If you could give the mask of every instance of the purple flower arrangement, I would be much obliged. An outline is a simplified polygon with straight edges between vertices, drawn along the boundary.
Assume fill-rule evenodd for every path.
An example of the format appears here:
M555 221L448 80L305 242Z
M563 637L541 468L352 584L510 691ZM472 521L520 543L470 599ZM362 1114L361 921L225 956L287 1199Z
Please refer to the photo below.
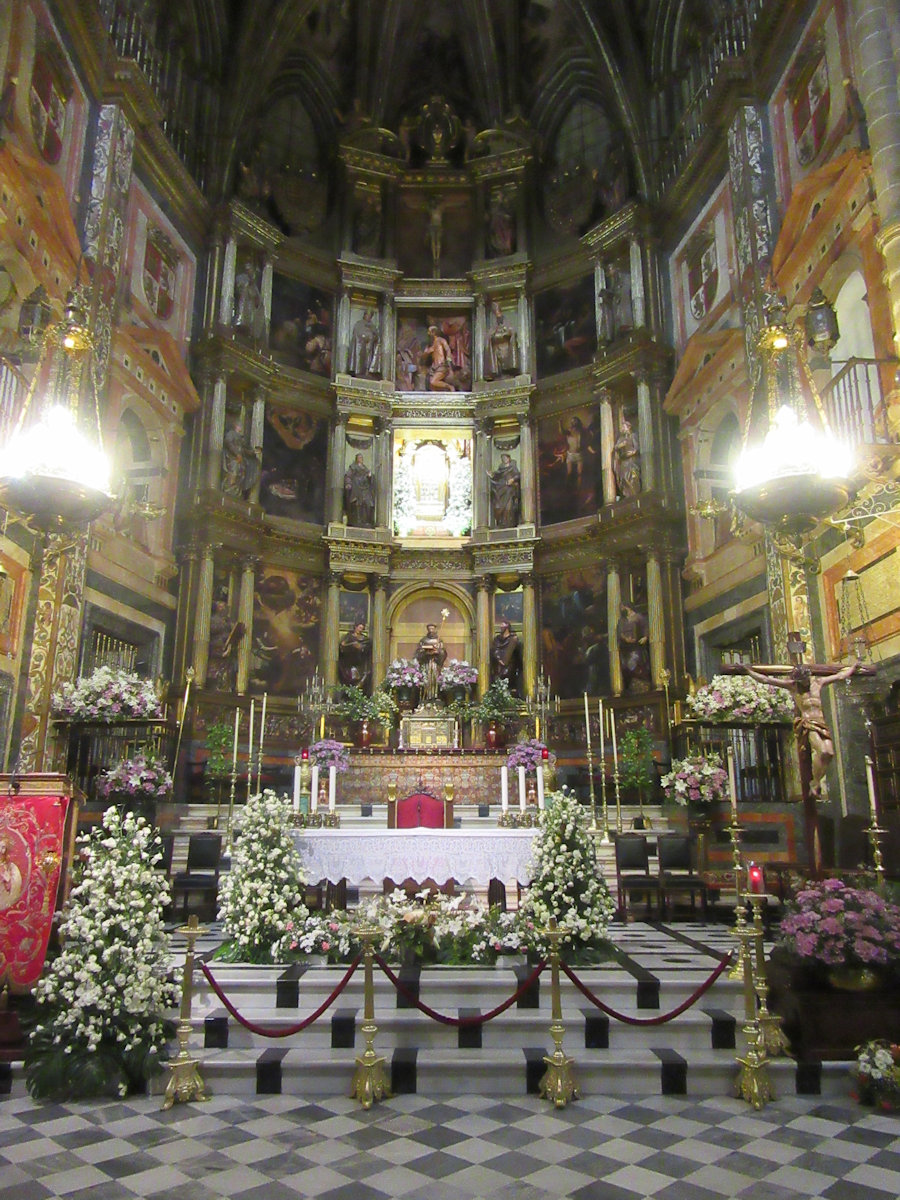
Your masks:
M334 766L338 773L349 770L350 762L348 751L342 743L332 739L322 739L312 744L309 749L310 757L320 768L327 768Z
M695 719L712 723L745 723L752 724L787 721L793 717L794 707L790 695L783 689L758 682L746 675L715 675L709 683L687 697L686 704L691 716Z
M88 677L81 678L75 683L65 683L53 694L51 702L53 715L58 718L82 721L112 721L130 719L156 719L162 717L162 708L152 682L124 670L100 666Z
M671 762L671 770L660 779L663 794L667 800L683 806L698 805L709 805L728 799L728 777L721 758L718 754L695 755Z
M124 760L98 777L96 787L98 795L103 798L118 795L133 797L162 798L170 794L173 784L173 779L163 760L154 756L138 754L131 758Z
M530 739L516 744L507 756L506 765L512 770L517 770L519 766L524 766L527 772L536 772L547 756L547 746L537 739Z
M439 687L444 688L455 686L470 686L477 682L478 676L477 669L464 660L450 659L445 664L441 670L439 677Z
M875 891L850 887L837 877L810 884L798 893L780 927L780 944L801 959L830 967L884 965L900 959L900 907L887 901Z
M388 689L403 687L418 687L424 684L424 673L418 662L413 659L394 659L388 668L383 686Z

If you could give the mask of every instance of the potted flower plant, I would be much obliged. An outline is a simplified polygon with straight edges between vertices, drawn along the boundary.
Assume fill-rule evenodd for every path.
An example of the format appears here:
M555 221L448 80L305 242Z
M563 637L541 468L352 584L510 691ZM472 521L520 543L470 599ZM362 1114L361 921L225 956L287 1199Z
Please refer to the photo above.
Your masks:
M715 753L705 755L697 754L672 761L670 771L661 777L660 783L665 799L672 803L692 809L706 808L728 798L728 777L721 756Z
M368 747L371 742L371 724L380 723L387 728L397 710L397 703L387 691L379 690L369 697L359 685L350 685L342 687L339 701L334 710L337 715L356 724L356 743L363 748Z
M549 751L544 743L536 739L528 739L516 744L507 756L506 765L513 772L521 766L525 766L526 773L536 773L549 758Z
M332 739L322 739L309 746L310 760L326 771L333 766L338 774L349 769L350 763L348 751L342 743Z
M444 665L439 673L438 684L440 690L449 702L464 702L468 697L470 689L477 681L478 675L477 669L464 660L450 659Z
M900 1111L900 1045L887 1039L871 1039L858 1047L856 1064L853 1073L855 1084L854 1098L862 1104L873 1106L887 1112Z
M518 700L510 693L507 679L495 679L490 685L482 699L475 705L472 716L486 725L485 739L488 746L494 748L503 744L505 738L504 725L518 710Z
M383 689L394 692L397 703L401 709L412 709L415 705L419 689L424 683L424 673L418 662L414 659L398 659L392 661L388 668L383 685Z

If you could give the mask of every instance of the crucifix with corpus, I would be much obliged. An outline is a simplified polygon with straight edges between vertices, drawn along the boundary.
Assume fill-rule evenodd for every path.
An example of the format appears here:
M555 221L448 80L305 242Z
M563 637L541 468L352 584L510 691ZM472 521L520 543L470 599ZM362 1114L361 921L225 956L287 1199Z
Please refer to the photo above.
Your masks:
M787 642L791 664L734 665L722 667L723 673L743 673L762 683L783 688L791 693L795 709L794 728L797 744L806 833L808 866L817 874L821 868L821 850L819 842L816 802L821 798L824 774L834 757L833 737L825 721L821 692L826 686L849 678L855 674L875 674L874 668L865 666L857 659L845 668L838 664L804 663L803 658L805 645L798 632L789 632Z

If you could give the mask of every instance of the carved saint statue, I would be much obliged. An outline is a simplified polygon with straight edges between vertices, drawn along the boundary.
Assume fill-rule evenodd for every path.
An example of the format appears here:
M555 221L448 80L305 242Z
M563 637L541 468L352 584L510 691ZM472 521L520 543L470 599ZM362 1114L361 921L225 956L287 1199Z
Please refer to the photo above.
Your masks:
M504 374L515 374L518 370L518 348L516 331L506 322L501 306L495 300L491 306L495 323L487 338L484 359L484 378L493 379Z
M437 702L439 691L439 674L448 655L435 624L429 623L426 627L426 632L420 639L415 652L415 659L423 669L425 680L422 691L422 700L427 705Z
M614 444L614 472L618 494L622 498L630 498L638 495L641 490L641 482L639 448L636 437L628 420L623 420L621 430Z
M518 696L522 669L522 649L519 637L512 629L508 620L500 619L498 626L498 631L492 641L490 655L491 683L498 679L506 681L511 695Z
M502 453L500 464L494 472L489 475L490 487L492 524L496 528L513 528L519 524L521 497L521 480L519 470L508 453Z
M348 524L361 528L373 528L375 524L376 496L376 486L374 474L366 467L362 453L357 453L354 461L345 472L344 481L344 492L345 512Z
M341 640L339 647L338 673L341 684L345 686L358 686L368 694L371 689L371 660L372 644L371 639L366 633L366 628L364 622L358 622Z
M244 435L241 418L237 416L226 430L223 440L221 490L229 495L245 498L260 477L260 464L259 455Z
M377 376L381 371L381 354L379 330L373 318L373 310L366 310L352 328L350 341L348 370L351 375L358 377Z

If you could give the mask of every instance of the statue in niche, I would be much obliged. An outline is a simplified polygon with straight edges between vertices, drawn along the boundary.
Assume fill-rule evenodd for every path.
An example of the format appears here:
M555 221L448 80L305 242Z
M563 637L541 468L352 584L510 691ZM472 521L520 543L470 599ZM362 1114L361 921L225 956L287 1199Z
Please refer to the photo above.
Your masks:
M354 251L360 255L370 257L380 257L382 244L382 202L380 194L372 193L367 191L356 195L353 230L353 241Z
M518 370L518 348L516 331L506 322L501 306L497 301L492 301L491 308L495 323L488 336L484 358L484 378L490 380L504 374L516 374Z
M514 528L519 522L521 499L521 481L519 469L512 459L509 453L503 452L501 456L500 464L495 471L489 474L492 524L496 528Z
M235 416L227 428L223 440L221 490L229 495L246 499L249 493L260 477L261 467L259 453L250 443L243 431L243 422L241 416Z
M258 281L258 272L254 263L249 260L242 265L235 278L234 307L234 330L247 334L256 345L265 345L267 341L266 312Z
M447 391L456 391L457 387L453 380L453 359L450 345L446 338L442 336L436 324L428 327L428 335L432 340L422 353L422 360L428 369L427 384L428 390Z
M357 622L341 641L339 647L338 676L342 685L359 687L369 695L371 689L371 664L372 642L366 631L365 622Z
M638 495L641 490L640 453L637 439L628 420L623 418L620 431L613 446L613 467L618 495L624 499L631 498Z
M622 605L620 618L617 623L617 637L624 689L630 692L642 692L650 690L651 681L649 647L649 628L647 618L641 613L627 605Z
M616 332L616 303L618 291L618 274L615 267L611 264L606 264L603 269L604 275L604 285L598 289L597 298L597 337L599 346L609 345L615 340Z
M381 350L379 329L373 318L373 310L367 309L353 326L351 332L348 370L351 375L358 377L374 377L380 375L381 367Z
M498 680L506 680L511 695L519 696L523 657L520 639L512 629L508 620L504 619L499 620L497 633L492 640L490 654L490 668L491 682Z
M344 492L345 512L348 524L361 528L373 528L375 524L376 494L376 486L374 474L365 466L363 454L357 453L354 461L345 472L344 483Z
M502 257L514 253L516 246L516 225L515 210L516 190L513 185L494 186L489 193L486 218L486 237L488 257Z
M245 628L242 622L234 622L231 617L227 601L221 597L214 600L210 617L210 628L208 646L207 686L220 691L231 691L235 687L237 663L237 651L245 632Z
M440 671L446 661L447 653L439 634L437 625L430 623L426 625L426 633L420 638L414 655L423 671L425 680L422 690L422 700L425 705L437 703L439 694L439 679Z

